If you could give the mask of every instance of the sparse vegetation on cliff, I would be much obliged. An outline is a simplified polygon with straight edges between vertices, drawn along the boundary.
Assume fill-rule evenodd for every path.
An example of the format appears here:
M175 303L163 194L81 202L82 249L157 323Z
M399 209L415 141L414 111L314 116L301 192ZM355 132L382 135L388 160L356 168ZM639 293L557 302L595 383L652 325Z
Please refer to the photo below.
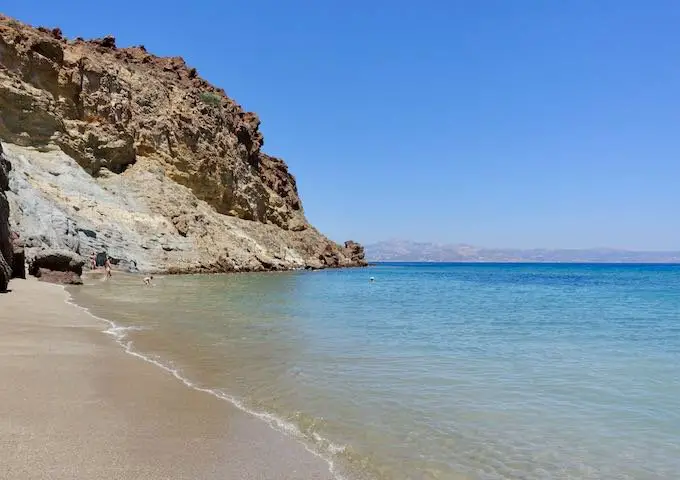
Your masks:
M221 105L221 97L218 95L214 93L210 92L204 92L200 94L200 96L201 100L205 103L213 106L217 106Z

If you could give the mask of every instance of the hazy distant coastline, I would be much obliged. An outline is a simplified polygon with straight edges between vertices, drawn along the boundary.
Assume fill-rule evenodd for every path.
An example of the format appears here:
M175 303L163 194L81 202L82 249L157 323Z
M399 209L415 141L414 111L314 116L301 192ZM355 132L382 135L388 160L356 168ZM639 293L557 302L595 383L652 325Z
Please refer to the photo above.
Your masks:
M366 258L372 262L497 262L594 263L680 263L680 251L634 251L604 248L582 249L520 249L486 248L465 244L442 244L426 242L416 242L404 240L389 240L366 245Z

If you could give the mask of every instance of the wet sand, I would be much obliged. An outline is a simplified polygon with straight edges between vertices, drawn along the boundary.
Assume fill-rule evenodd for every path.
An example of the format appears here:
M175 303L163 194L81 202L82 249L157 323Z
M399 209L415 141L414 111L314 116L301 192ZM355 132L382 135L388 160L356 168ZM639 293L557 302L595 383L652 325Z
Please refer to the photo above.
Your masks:
M65 303L67 295L62 287L31 280L12 280L9 293L0 295L0 456L3 478L26 479L332 479L326 462L310 453L300 444L222 400L187 387L167 372L128 354L102 331L107 326L77 307Z

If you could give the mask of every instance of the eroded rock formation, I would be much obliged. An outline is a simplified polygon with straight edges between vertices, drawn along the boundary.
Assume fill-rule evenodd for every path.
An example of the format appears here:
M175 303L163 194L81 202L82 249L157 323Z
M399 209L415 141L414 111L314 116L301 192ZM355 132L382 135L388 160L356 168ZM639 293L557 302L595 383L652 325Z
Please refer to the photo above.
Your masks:
M79 284L82 283L81 278L85 261L80 255L69 250L43 249L33 252L31 258L28 259L29 273L39 278L57 283Z
M6 141L14 164L10 201L16 208L11 217L28 250L42 247L65 248L88 257L91 252L110 252L124 264L139 265L140 269L202 272L351 266L364 264L361 246L342 247L324 237L306 221L294 178L283 161L262 153L263 139L257 114L245 111L222 91L204 80L180 58L159 58L148 53L144 47L118 48L113 36L90 41L65 39L59 29L34 28L0 15L0 138Z
M10 280L12 276L12 266L14 259L14 255L10 232L9 217L9 204L5 192L9 187L8 171L10 166L4 157L2 145L0 142L0 292L6 291Z

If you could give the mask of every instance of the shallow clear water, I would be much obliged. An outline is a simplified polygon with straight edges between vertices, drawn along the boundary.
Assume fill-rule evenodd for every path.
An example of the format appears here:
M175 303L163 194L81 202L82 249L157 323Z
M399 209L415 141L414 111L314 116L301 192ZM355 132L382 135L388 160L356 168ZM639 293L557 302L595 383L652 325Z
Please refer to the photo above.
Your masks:
M292 273L162 277L153 288L143 288L138 277L119 277L74 291L74 300L122 326L143 326L144 330L127 332L133 348L175 368L197 385L228 394L252 411L270 414L289 423L281 424L320 451L351 478L596 479L675 479L680 471L680 266L532 265L409 265L380 265L366 269Z

